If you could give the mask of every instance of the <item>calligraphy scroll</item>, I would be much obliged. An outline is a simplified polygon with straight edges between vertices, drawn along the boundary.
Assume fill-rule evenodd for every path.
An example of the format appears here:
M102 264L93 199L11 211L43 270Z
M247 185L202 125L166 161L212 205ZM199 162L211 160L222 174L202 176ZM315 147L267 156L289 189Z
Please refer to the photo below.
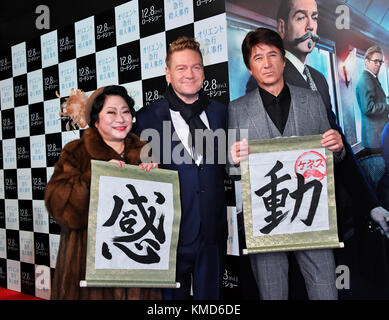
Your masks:
M338 240L334 189L333 166L333 153L320 145L321 136L316 136L281 138L249 142L251 153L248 160L242 163L242 195L247 249L243 252L250 253L295 250L322 248L337 248L342 246Z
M92 160L92 170L91 191L88 226L88 236L86 277L85 281L81 281L80 286L103 287L178 287L175 280L176 252L181 214L178 173L173 171L160 169L154 169L149 172L145 172L137 166L126 165L122 167L106 162Z

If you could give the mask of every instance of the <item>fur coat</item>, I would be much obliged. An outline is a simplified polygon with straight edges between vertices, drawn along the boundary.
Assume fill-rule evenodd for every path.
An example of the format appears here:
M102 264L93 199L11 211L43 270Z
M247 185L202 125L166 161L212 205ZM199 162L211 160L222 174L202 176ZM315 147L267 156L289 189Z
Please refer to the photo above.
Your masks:
M45 203L48 211L61 227L61 237L51 295L51 299L161 299L161 289L128 288L79 288L79 281L85 279L88 217L91 175L91 159L106 161L113 159L121 160L120 156L112 148L105 144L96 128L90 128L84 131L82 138L68 143L64 148L51 178L46 187L45 196ZM125 140L125 162L129 164L140 164L140 151L144 144L136 135L129 134Z

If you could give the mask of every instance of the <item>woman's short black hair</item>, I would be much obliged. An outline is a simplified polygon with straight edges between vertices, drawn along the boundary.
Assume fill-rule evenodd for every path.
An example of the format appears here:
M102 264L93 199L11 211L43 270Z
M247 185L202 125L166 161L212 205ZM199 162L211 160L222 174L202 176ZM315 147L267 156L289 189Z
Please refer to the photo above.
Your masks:
M277 32L271 30L266 28L257 28L257 29L248 33L244 39L242 43L242 52L243 58L246 66L250 71L250 59L252 48L261 43L263 43L267 45L271 45L276 47L280 50L283 57L285 57L285 51L282 39Z
M134 106L135 102L128 94L126 89L122 86L114 85L106 86L103 90L100 95L97 96L93 102L91 109L90 116L90 122L89 127L93 127L98 120L98 115L102 109L105 102L107 96L119 96L123 98L126 102L130 109L132 117L135 117L135 113Z

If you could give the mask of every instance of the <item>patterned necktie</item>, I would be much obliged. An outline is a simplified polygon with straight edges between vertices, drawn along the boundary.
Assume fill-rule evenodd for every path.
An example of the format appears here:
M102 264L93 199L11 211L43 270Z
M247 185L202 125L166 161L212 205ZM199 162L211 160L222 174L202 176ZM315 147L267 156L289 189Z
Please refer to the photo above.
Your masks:
M304 65L304 69L303 73L307 78L306 82L307 81L312 91L317 91L317 88L315 84L308 68L307 65Z

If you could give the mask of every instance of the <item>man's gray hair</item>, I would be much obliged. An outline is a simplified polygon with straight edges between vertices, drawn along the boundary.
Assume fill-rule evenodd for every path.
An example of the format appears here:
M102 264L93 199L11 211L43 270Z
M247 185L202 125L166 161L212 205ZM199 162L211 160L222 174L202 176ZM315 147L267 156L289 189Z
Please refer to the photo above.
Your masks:
M373 55L375 53L379 53L383 55L383 51L380 46L374 45L367 49L366 53L365 54L364 58L370 60L370 59Z

